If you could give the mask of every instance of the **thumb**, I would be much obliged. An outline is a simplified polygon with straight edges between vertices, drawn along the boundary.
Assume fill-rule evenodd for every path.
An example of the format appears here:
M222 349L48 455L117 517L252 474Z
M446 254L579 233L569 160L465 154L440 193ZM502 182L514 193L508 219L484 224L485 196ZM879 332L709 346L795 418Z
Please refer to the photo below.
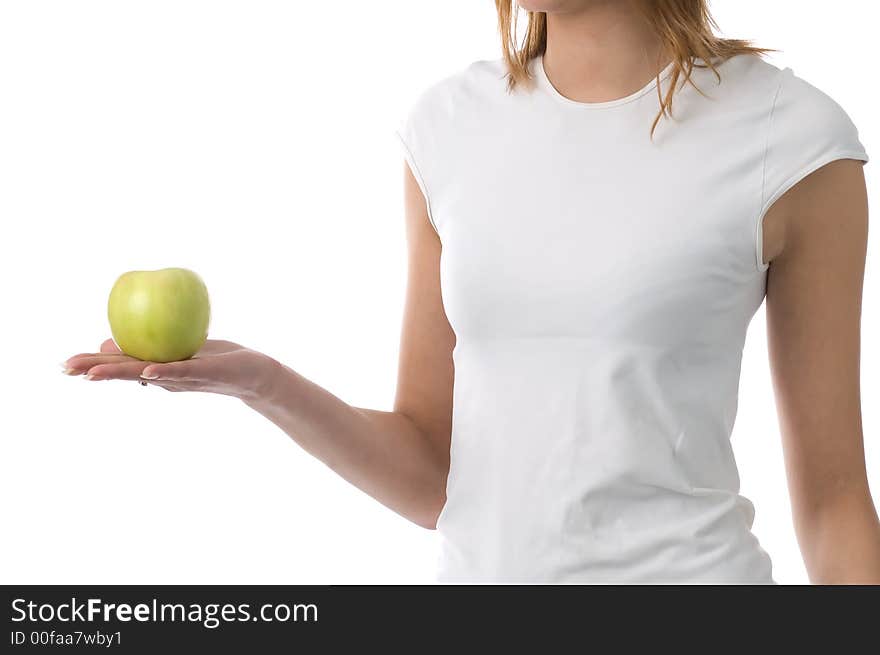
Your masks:
M100 353L117 353L121 352L121 351L114 341L113 339L107 339L101 344L100 349Z
M151 364L144 368L140 377L147 380L154 380L177 381L194 382L213 378L215 364L211 358L192 358L187 360L165 363L157 363Z

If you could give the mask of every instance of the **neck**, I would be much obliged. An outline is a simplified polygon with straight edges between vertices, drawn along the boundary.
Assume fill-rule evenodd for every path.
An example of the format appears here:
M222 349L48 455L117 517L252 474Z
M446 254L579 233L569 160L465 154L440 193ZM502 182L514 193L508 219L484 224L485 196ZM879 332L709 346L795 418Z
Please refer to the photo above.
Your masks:
M624 97L640 89L661 71L669 61L663 50L661 42L635 4L639 0L596 0L583 9L566 12L552 12L547 14L547 47L543 58L545 71L553 86L563 95L573 100L584 102L602 102Z

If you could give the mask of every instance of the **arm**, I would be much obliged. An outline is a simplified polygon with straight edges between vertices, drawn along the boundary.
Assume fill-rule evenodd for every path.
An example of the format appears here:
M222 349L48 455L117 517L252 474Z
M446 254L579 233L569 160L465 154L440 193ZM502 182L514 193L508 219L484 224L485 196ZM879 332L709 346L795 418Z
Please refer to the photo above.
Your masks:
M304 448L346 479L384 504L424 527L433 528L445 500L445 487L449 466L453 372L451 354L455 339L442 305L439 281L440 242L428 220L425 201L411 172L405 168L405 207L408 254L408 278L394 411L388 412L352 407L285 367L279 368L267 394L247 403L280 427Z
M860 161L838 159L803 179L776 202L764 219L765 261L770 261L767 286L768 347L791 498L795 530L812 583L880 583L880 524L871 498L865 464L861 418L859 372L861 300L867 238L868 214L865 184Z
M125 379L138 380L173 391L205 391L237 397L277 425L307 451L351 483L401 515L426 528L433 528L444 503L451 430L454 336L442 305L439 280L440 241L428 221L426 203L408 167L405 178L405 207L408 254L408 278L400 353L398 383L393 412L354 407L269 357L229 342L212 340L192 359L163 365L140 361L121 354L110 340L98 352L74 356L63 365L67 374L85 374L89 380Z

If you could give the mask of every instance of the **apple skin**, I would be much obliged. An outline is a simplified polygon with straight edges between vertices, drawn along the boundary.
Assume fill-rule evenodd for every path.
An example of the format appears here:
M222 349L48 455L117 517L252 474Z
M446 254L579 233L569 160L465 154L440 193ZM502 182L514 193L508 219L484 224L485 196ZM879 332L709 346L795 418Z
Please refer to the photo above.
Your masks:
M210 318L210 304L207 289L202 279L194 272L181 268L168 268L152 271L131 271L123 274L116 281L109 296L108 315L113 339L122 352L138 359L157 362L179 361L191 357L202 347L207 337Z

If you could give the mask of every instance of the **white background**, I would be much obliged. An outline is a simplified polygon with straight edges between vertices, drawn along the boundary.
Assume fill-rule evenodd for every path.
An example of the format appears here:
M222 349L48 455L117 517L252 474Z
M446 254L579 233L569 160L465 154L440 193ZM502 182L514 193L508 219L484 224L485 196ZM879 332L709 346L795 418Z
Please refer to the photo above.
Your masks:
M488 0L410 0L311 2L153 0L149 1L0 1L0 278L3 298L2 451L0 455L0 583L292 583L431 582L436 535L408 523L338 478L267 421L230 397L170 393L125 382L91 382L62 376L57 364L72 354L95 349L108 334L104 303L115 277L127 270L184 265L202 274L213 300L212 334L266 351L355 406L391 409L406 267L401 194L403 159L393 131L419 90L475 60L498 57L494 4ZM880 156L873 3L728 0L714 3L716 16L726 35L748 37L784 51L771 57L833 96L852 116L870 156ZM740 411L733 438L744 492L758 507L754 530L773 559L777 582L806 582L791 523L765 344L763 307L752 322L742 369ZM872 232L863 313L863 414L871 481L880 490L878 239ZM880 206L878 179L870 163L866 168L873 207Z

